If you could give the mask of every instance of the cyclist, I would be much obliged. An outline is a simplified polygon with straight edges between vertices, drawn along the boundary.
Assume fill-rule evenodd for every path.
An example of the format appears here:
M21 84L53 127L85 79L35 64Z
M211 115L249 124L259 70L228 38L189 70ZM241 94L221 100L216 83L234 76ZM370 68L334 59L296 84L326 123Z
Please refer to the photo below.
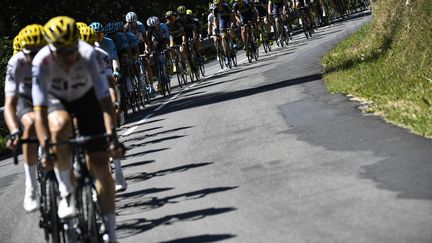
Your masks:
M101 73L102 73L107 77L111 99L114 105L118 103L118 90L117 92L115 81L112 75L113 72L110 58L108 53L101 48L97 45L97 36L93 29L89 27L78 27L80 32L80 39L95 47L97 60L99 64ZM127 184L124 179L123 172L121 167L120 160L115 160L114 158L113 162L115 166L115 180L116 184L115 188L117 192L125 191L127 187Z
M248 28L253 28L255 31L256 27L255 21L257 18L257 13L255 7L255 5L247 0L235 0L235 2L233 6L233 11L234 11L237 22L240 23L241 29L241 35L244 45L243 49L246 50L248 45L249 39L248 32Z
M215 6L214 11L213 9L214 21L214 27L217 34L218 32L221 34L222 42L222 47L225 53L228 53L228 48L226 44L226 38L227 30L229 30L229 34L234 40L234 34L232 30L231 31L231 26L233 18L233 15L227 3L222 3L222 1L220 0L214 0L213 2ZM229 59L225 58L225 63L227 63Z
M212 2L209 6L210 13L208 14L207 21L207 26L208 26L207 30L207 34L208 38L213 38L213 43L216 51L218 48L218 44L217 37L214 26L214 20L215 18L213 12L215 6ZM217 58L219 61L219 57L217 54Z
M179 6L177 9L178 16L177 18L180 23L181 23L186 33L186 39L189 40L193 40L193 47L197 56L198 61L200 65L202 64L203 60L201 54L199 50L199 35L197 26L195 21L192 15L192 11L189 11L189 14L187 14L187 10L185 6Z
M79 40L79 35L75 20L64 15L50 19L44 26L44 35L48 45L42 48L33 60L32 96L35 114L35 124L38 137L42 147L46 147L45 140L47 138L54 142L67 141L71 133L71 118L70 114L74 114L81 135L86 136L99 135L103 133L112 134L113 139L108 143L112 158L120 158L125 154L116 138L114 109L109 92L106 77L100 73L95 51L93 47L84 42ZM115 225L114 184L108 168L109 157L107 149L108 145L106 139L100 139L88 143L86 147L86 155L90 173L93 177L110 241L116 241ZM61 199L58 206L58 213L59 218L71 217L77 213L74 196L74 190L71 180L71 155L69 146L53 146L54 169L59 186ZM42 155L45 161L46 155Z
M180 53L182 54L182 58L187 67L188 67L188 60L185 48L187 39L186 38L186 33L183 27L176 17L175 13L172 11L167 11L165 14L166 22L167 20L166 24L168 28L170 36L169 35L170 41L169 47L178 46L176 45L180 46ZM175 54L171 53L171 59L174 59L174 55Z
M14 48L17 53L10 58L7 67L5 83L5 97L4 116L6 124L10 132L10 138L7 143L8 147L12 149L17 149L18 142L21 135L20 123L23 128L23 138L35 137L34 116L32 98L32 75L31 71L32 65L32 61L37 52L45 45L45 41L43 37L43 26L35 24L25 27L19 34L19 44L15 43ZM25 210L30 212L38 209L39 205L37 185L36 172L37 152L38 146L34 144L23 144L25 180L25 191L23 205Z
M301 8L305 8L307 18L308 18L312 26L313 27L315 26L315 22L313 16L312 10L311 7L311 3L314 1L308 0L292 0L295 1L295 4L294 4L297 9ZM313 32L313 28L312 29Z
M268 4L267 0L254 0L255 6L259 19L258 18L258 23L263 24L264 28L264 30L266 37L260 36L261 42L263 39L267 39L268 40L270 45L272 45L271 36L271 27L270 22L268 18Z
M120 64L118 58L116 47L114 41L110 38L106 37L104 33L104 27L101 23L97 22L93 22L88 26L94 30L97 36L97 39L94 45L99 47L103 50L108 53L112 64L111 67L113 71L112 72L112 76L114 79L114 81L118 82L120 77ZM119 119L119 124L122 125L125 123L124 113L120 109L119 105L115 104ZM115 88L117 93L118 93L118 91L116 86Z
M138 39L138 42L139 54L144 54L146 47L148 44L148 40L144 24L142 22L138 21L138 17L136 13L134 12L128 12L126 15L125 20L126 18L126 23L124 27L127 32L130 32L135 34ZM150 65L148 61L144 57L143 61L144 66L145 66L149 81L152 82L153 78L153 73ZM153 95L154 93L154 89L152 89L151 90ZM152 88L154 87L150 85L151 87Z
M283 23L285 20L286 10L287 4L288 6L287 0L269 0L268 5L268 14L274 16L276 23L276 27L278 32L280 33L281 30L279 28L282 22Z
M117 22L117 28L118 32L121 32L125 34L127 38L131 52L129 58L131 67L133 72L137 78L139 83L140 86L142 81L143 83L143 80L141 80L141 77L138 64L138 60L140 52L139 47L139 40L135 33L130 31L127 31L124 24L121 22Z
M129 61L132 56L132 52L129 43L128 39L121 26L117 23L110 22L106 25L104 29L105 33L114 41L119 58L120 64L121 69L120 70L121 74L118 80L119 83L125 85L121 85L125 90L120 93L123 94L127 94L132 91L132 86L129 78L130 76ZM122 102L125 102L125 97L122 97Z
M198 60L200 65L203 65L204 63L204 59L203 55L201 55L200 51L202 48L202 44L201 23L197 17L196 19L193 15L193 11L190 9L189 8L186 12L186 16L190 16L192 19L196 29L198 40L196 44L197 45L198 55Z
M169 80L169 76L166 72L168 71L164 67L160 67L160 65L159 61L161 57L160 55L161 51L166 50L168 44L170 39L170 35L169 30L166 24L160 22L160 20L155 16L148 18L147 23L149 27L147 34L149 38L150 44L148 48L148 52L154 52L155 54L153 57L155 61L154 64L155 70L157 74L159 82L157 88L158 92L162 91L162 88L159 83L170 81L168 80L160 80L159 73L160 68L165 72L166 76Z
M110 38L106 37L104 33L104 27L101 23L97 22L94 22L89 25L90 29L91 28L96 32L97 36L97 45L109 54L111 61L112 59L113 77L116 77L115 78L119 77L120 64L119 63L116 47L114 41Z

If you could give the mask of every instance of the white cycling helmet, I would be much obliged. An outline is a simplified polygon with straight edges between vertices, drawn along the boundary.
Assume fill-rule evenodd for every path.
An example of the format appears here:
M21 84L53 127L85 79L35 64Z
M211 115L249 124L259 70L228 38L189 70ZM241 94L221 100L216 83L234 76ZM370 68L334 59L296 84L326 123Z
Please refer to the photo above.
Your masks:
M158 17L154 16L152 17L151 17L147 20L147 24L149 27L153 27L157 25L159 25L160 21L159 21Z
M134 12L128 12L126 15L126 22L134 23L137 22L138 18L137 14Z

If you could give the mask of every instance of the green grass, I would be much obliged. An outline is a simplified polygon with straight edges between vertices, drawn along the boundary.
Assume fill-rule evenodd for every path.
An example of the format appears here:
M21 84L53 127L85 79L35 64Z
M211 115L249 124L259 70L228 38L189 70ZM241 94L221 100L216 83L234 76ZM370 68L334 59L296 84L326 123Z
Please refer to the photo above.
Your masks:
M353 35L341 43L322 59L324 78L330 92L348 94L370 102L367 111L383 116L385 120L409 129L415 133L428 137L432 137L432 50L430 46L432 38L432 32L430 28L432 21L430 14L432 10L432 5L429 0L418 0L406 5L406 1L394 0L374 0L372 20L361 28Z

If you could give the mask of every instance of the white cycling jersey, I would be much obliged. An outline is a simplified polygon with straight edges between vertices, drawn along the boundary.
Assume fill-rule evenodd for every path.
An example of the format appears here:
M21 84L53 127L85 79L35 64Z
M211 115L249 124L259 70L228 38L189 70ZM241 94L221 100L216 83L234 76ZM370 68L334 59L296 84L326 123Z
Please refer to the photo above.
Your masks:
M95 46L96 54L99 66L100 66L100 69L104 76L112 76L113 71L112 67L112 63L108 53L101 48L97 46Z
M38 53L33 60L32 96L34 106L48 106L48 93L59 99L69 102L79 99L94 87L95 92L98 99L109 97L108 82L106 77L101 70L100 65L97 60L97 55L95 49L90 45L80 40L78 46L79 58L69 71L67 72L58 65L48 46L43 47Z
M32 95L32 63L28 62L26 57L24 53L20 51L11 57L7 65L6 75L5 82L5 96L16 96L21 95L27 97L31 99Z

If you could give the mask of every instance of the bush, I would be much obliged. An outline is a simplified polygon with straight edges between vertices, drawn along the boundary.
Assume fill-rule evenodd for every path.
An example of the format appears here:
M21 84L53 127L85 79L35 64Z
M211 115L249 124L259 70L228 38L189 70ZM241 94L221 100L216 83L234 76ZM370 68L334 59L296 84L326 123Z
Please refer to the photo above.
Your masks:
M429 0L408 1L404 0L376 0L372 4L373 13L372 20L351 37L341 43L322 59L326 82L330 91L348 94L364 98L371 102L370 111L384 116L384 118L424 136L432 137L432 82L432 51L430 47L432 18L429 17L432 12L432 5Z

